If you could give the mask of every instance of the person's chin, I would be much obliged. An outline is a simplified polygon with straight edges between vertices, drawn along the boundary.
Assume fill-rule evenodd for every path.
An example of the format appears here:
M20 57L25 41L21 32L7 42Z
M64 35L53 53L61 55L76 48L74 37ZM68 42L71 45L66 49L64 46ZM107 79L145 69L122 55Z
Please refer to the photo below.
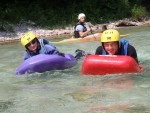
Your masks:
M109 55L114 55L116 53L112 52L109 52Z
M32 51L36 51L36 48L33 48Z

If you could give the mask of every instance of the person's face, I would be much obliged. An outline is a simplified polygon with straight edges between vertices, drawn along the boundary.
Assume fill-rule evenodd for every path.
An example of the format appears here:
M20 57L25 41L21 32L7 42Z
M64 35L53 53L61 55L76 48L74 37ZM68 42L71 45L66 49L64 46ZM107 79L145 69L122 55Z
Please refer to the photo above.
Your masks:
M106 52L110 55L115 55L118 51L119 49L118 42L104 42L103 45Z
M28 42L27 47L30 51L35 52L36 52L38 44L37 40L35 39L34 39L29 43Z
M86 18L84 16L80 18L80 22L85 22Z

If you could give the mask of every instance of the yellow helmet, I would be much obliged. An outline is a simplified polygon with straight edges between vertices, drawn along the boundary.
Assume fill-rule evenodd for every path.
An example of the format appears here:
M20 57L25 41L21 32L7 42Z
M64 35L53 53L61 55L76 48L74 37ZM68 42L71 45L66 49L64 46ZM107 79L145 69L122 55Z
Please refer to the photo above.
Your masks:
M28 32L24 34L21 38L21 43L24 47L25 46L29 43L34 39L36 38L35 34L32 32Z
M105 30L102 34L101 38L101 42L109 42L120 41L120 35L118 31L113 29L109 29L111 30Z

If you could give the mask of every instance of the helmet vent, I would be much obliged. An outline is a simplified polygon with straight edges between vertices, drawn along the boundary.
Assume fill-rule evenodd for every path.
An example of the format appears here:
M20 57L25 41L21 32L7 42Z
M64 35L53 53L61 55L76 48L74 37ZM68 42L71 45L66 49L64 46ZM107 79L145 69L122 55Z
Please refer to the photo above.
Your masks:
M30 38L30 37L28 37L27 39L29 42Z
M107 37L107 40L111 40L111 37Z

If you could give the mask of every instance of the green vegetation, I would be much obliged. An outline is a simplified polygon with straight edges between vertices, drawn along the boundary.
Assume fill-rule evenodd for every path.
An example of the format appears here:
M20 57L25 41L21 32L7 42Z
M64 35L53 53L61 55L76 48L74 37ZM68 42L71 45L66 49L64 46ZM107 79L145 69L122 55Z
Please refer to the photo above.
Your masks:
M46 0L35 0L31 1L27 0L22 1L18 0L10 0L8 1L2 0L0 4L0 21L1 23L6 22L13 24L19 23L21 21L27 21L34 22L36 25L41 26L54 28L52 27L63 27L71 25L73 25L78 21L77 18L78 14L82 12L86 14L87 16L88 21L92 22L93 23L99 23L108 22L108 21L131 17L137 20L146 15L146 10L150 10L148 4L146 0L56 0L52 1Z
M138 7L135 3L135 5L131 11L132 11L132 17L134 20L138 20L138 21L142 20L142 17L146 16L146 12L147 14L145 7L139 6Z

